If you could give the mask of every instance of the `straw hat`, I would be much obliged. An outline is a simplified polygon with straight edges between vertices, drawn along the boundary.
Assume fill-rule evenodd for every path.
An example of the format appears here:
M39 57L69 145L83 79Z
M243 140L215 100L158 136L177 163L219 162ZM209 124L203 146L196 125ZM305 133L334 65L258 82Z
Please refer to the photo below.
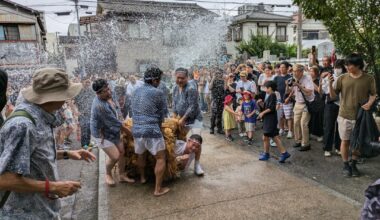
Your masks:
M65 101L73 98L78 95L82 88L82 83L73 83L69 81L67 73L63 69L53 68L43 68L36 71L33 76L32 86L25 89L22 93L23 97L28 101L32 103L38 104L42 104L50 102Z

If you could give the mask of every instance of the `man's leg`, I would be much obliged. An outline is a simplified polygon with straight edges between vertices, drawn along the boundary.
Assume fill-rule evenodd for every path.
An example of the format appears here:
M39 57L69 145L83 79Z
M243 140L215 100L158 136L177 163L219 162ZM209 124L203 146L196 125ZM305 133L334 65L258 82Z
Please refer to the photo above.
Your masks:
M166 164L166 159L165 150L164 150L157 152L157 154L155 156L156 160L155 171L156 182L155 186L155 190L154 195L156 196L160 196L166 194L168 191L169 193L169 188L165 187L162 187L163 177L165 172Z
M326 104L324 110L325 113L323 114L325 115L324 120L324 139L323 137L324 143L324 151L332 151L332 147L334 138L335 126L335 119L333 122L333 109L332 105L335 105L333 104Z
M119 151L119 158L118 162L119 174L120 182L124 182L133 183L135 182L134 179L128 177L125 172L125 161L126 161L125 157L125 153L124 146L122 142L120 142L117 146L117 147Z
M294 108L294 136L296 144L301 144L302 139L301 126L301 120L303 108L301 107L299 106L301 105L296 104Z
M104 152L107 154L108 158L106 161L106 183L110 186L115 186L115 182L112 176L112 170L115 165L117 162L120 156L120 154L118 149L116 146L112 146L112 147L103 148Z
M140 154L138 155L138 159L137 161L138 167L140 174L140 182L142 183L146 183L145 169L146 161L146 157L147 153L146 152L142 154Z
M311 118L311 114L308 112L302 112L301 122L302 140L302 146L308 146L310 145L309 140L309 123Z

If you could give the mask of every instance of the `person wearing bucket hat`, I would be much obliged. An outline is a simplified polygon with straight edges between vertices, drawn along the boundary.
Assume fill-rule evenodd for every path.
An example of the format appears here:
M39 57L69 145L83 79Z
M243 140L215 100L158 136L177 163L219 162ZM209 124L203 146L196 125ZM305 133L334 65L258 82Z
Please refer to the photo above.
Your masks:
M32 80L32 86L23 91L23 96L26 100L19 104L0 130L0 199L1 215L2 219L59 219L60 201L57 199L72 195L81 188L81 183L76 181L59 181L57 165L56 159L68 159L94 161L95 157L93 154L83 149L74 151L57 151L53 131L55 120L53 113L62 107L65 101L73 98L80 92L82 85L70 82L67 75L64 70L55 68L44 68L36 71Z

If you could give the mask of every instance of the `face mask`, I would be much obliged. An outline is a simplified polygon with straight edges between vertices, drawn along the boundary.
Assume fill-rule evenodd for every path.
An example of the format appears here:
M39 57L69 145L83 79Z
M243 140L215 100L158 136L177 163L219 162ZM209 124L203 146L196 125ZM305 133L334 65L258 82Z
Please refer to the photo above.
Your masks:
M334 74L336 75L340 75L342 73L342 69L334 69Z

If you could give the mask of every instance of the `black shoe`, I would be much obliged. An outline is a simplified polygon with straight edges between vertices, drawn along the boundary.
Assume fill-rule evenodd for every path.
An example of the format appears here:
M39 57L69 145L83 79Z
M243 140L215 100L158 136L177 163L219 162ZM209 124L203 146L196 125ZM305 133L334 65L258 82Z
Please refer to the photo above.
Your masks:
M225 134L224 131L220 130L218 130L217 133L219 134L223 134L224 135Z
M359 177L361 175L358 169L357 170L356 161L353 161L351 165L352 177Z
M214 134L214 130L210 130L210 134Z
M344 166L342 173L343 173L343 176L347 177L351 177L352 175L352 170L351 166L347 165L348 166Z
M300 148L301 147L301 143L295 143L297 144L293 145L293 148Z
M301 152L311 150L311 146L309 145L307 146L300 146L302 147L298 150L301 151L303 151Z
M253 140L248 140L248 143L246 143L250 146L254 145L253 144Z

